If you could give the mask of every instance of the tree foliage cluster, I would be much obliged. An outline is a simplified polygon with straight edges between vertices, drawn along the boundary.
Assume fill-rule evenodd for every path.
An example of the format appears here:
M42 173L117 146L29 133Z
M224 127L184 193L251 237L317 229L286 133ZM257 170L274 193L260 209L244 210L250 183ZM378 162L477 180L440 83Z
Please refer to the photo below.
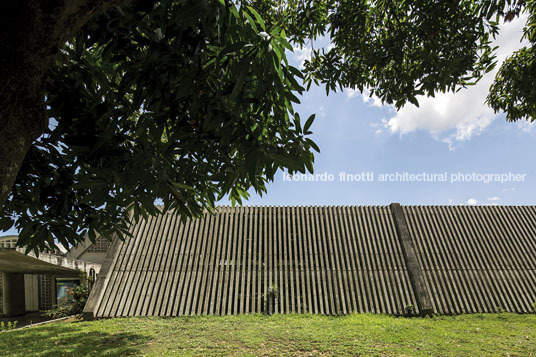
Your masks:
M498 31L499 21L529 11L529 20L524 34L532 46L535 38L535 1L449 1L419 0L415 1L253 0L231 1L219 0L122 1L104 7L60 44L43 77L42 92L50 125L30 147L0 213L0 231L15 227L20 230L19 245L32 249L53 248L58 242L67 247L76 244L87 234L126 237L131 221L172 209L183 217L198 216L213 209L215 202L228 194L233 203L241 203L251 188L262 194L278 170L312 172L316 145L309 137L314 116L302 119L294 109L300 95L313 84L325 86L327 93L348 87L369 91L399 108L409 102L418 105L417 96L455 90L473 83L495 67L495 54L490 42ZM495 110L505 110L510 120L535 117L534 87L535 67L533 46L517 52L503 64L487 100ZM286 55L296 47L309 45L322 36L330 37L332 46L315 50L303 69L290 66ZM155 208L155 200L162 203L162 209Z
M524 10L528 15L528 19L523 31L523 40L529 44L523 47L507 58L501 66L491 87L490 92L487 98L487 103L497 112L502 111L506 113L507 120L514 121L525 119L532 121L536 120L536 86L534 85L536 77L536 1L521 1L521 4L518 3L514 10L508 13L506 19L510 20L517 14Z

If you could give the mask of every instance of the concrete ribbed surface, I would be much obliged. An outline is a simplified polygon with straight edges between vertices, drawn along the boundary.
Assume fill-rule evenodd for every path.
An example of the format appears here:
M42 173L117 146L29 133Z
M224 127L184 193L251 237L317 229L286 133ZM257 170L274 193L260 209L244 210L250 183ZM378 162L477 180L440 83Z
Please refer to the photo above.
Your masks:
M280 297L274 313L292 313L344 314L354 312L402 314L408 305L414 305L418 314L420 304L408 271L405 254L390 206L346 206L342 207L219 207L216 214L183 222L173 214L152 217L132 227L133 237L113 244L101 276L92 293L85 311L97 317L132 316L165 316L258 313L265 311L264 299L271 286L278 286ZM514 312L530 312L536 297L536 210L534 206L481 206L477 207L445 206L402 206L418 264L419 273L435 312L445 313L492 312L498 308Z

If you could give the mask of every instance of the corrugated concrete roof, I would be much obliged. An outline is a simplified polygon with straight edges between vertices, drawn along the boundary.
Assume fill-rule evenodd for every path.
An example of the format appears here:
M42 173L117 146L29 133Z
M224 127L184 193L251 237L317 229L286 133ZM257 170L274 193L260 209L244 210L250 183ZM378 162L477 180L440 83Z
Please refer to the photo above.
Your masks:
M182 223L173 213L154 217L132 226L133 237L123 241L114 241L86 307L85 317L105 317L143 315L166 316L213 314L259 313L266 310L265 300L270 294L270 287L277 287L279 298L273 309L275 313L304 312L326 314L344 314L352 312L403 314L413 305L415 313L429 312L450 313L506 311L529 312L536 297L536 206L402 206L393 204L389 206L300 207L219 207L216 214Z
M432 300L433 310L442 313L490 312L500 309L513 312L533 312L532 304L536 302L536 206L407 206L404 210L421 269L424 273L424 279Z

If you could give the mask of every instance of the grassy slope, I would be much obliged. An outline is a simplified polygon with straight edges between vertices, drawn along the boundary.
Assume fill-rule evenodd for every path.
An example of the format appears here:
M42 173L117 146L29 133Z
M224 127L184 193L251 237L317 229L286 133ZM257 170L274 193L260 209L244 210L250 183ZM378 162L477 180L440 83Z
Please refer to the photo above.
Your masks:
M281 315L273 316L251 315L218 317L148 318L123 318L84 322L55 323L33 328L4 333L0 333L0 350L2 355L24 356L119 355L139 354L144 355L198 355L202 354L275 355L324 355L328 354L345 355L450 355L454 356L497 355L536 355L536 315L495 314L491 315L469 315L433 318L400 318L378 315L355 315L336 317L305 315Z

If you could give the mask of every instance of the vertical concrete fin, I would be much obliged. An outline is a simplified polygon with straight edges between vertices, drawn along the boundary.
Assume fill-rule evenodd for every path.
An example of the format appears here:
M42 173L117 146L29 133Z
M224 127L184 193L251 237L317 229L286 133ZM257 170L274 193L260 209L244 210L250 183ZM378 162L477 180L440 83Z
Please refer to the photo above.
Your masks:
M433 313L433 309L429 293L426 287L424 280L423 273L418 263L416 252L413 245L406 220L401 205L398 203L392 203L390 206L394 219L395 224L398 237L400 239L409 275L415 295L417 299L421 313L425 315Z

